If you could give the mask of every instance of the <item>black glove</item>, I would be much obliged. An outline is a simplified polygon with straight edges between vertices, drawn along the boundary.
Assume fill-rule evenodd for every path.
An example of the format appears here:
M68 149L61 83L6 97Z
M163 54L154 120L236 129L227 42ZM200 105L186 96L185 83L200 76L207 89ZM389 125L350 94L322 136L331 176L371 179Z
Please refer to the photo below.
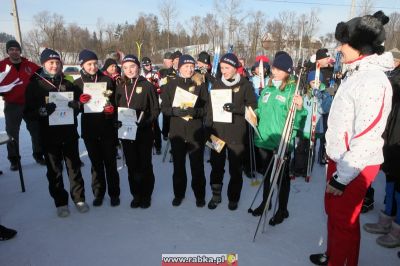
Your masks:
M75 110L79 110L81 106L81 102L74 100L68 102L68 107L69 107Z
M226 103L223 105L223 109L228 112L233 112L234 108L234 107L233 103Z
M122 127L122 122L118 120L118 122L117 120L114 124L114 127L118 129Z
M188 113L187 109L183 109L178 107L172 107L172 112L173 116L182 117L184 117L188 115Z
M54 112L56 108L56 104L54 103L47 103L44 107L40 107L39 110L39 115L43 117L49 116Z

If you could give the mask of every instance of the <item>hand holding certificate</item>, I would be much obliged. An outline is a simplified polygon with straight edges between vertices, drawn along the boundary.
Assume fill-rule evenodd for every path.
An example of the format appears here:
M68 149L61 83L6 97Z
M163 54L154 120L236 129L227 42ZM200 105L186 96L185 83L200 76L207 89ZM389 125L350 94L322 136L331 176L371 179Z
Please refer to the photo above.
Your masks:
M184 109L188 108L189 107L194 107L195 104L197 100L198 96L187 91L179 87L177 87L175 92L174 99L172 105L172 107L178 107ZM183 119L187 121L193 118L190 116L184 116Z
M230 89L220 89L216 90L211 90L210 92L212 108L213 120L213 122L215 122L232 123L232 113L224 110L223 107L225 103L231 103L232 101L232 90Z
M49 97L48 99L49 103L53 103L57 106L56 107L55 111L49 116L49 126L62 125L69 125L74 124L74 110L68 106L68 102L72 101L73 99L73 92L49 92Z
M84 113L98 113L103 112L104 107L107 103L108 99L105 95L107 88L107 83L105 82L99 82L97 83L84 83L84 87L83 92L85 94L89 94L91 97L89 101L84 105Z

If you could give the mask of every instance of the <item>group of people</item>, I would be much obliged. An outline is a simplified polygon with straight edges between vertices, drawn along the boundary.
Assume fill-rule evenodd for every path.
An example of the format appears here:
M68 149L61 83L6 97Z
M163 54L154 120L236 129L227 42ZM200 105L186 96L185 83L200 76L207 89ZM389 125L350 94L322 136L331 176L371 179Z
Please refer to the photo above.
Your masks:
M321 137L318 160L322 165L328 161L325 209L328 216L328 240L326 253L310 255L310 260L317 265L357 265L360 244L359 219L363 198L385 159L383 169L387 176L386 207L378 223L363 226L368 232L387 234L377 242L391 242L391 246L400 246L400 199L398 159L399 148L398 119L399 64L394 68L393 54L384 52L382 44L385 39L384 26L389 20L382 12L338 23L335 36L340 44L337 49L342 55L346 71L334 96L327 92L332 74L329 68L329 56L327 49L319 49L316 54L316 64L306 75L306 85L303 89L303 95L295 94L297 79L303 78L293 74L294 64L290 55L283 51L276 52L272 62L265 56L257 58L252 70L256 74L250 83L248 75L235 53L228 53L220 57L217 76L212 76L210 54L201 52L196 60L191 56L178 51L164 55L164 68L157 72L153 71L150 58L144 57L141 62L134 54L126 55L119 63L112 59L107 59L102 70L98 69L98 56L92 51L85 49L79 53L80 77L72 82L62 73L62 63L59 53L47 47L40 55L41 68L21 57L21 46L15 41L9 41L6 47L9 58L0 62L0 71L4 71L6 64L12 67L8 83L17 75L24 82L3 95L5 106L6 132L17 140L21 120L25 119L31 134L35 161L46 164L50 195L54 200L58 216L65 217L69 215L68 194L64 187L62 175L64 160L70 183L70 195L79 212L88 212L89 206L86 202L78 145L77 118L81 113L81 132L91 163L93 206L102 206L107 190L111 206L118 206L120 202L119 174L117 170L117 146L121 145L126 161L132 208L150 208L155 179L152 162L152 150L154 145L157 154L161 154L161 136L170 142L173 165L173 206L181 205L185 197L187 185L186 156L190 157L191 185L199 208L206 206L206 180L204 168L205 142L219 140L224 146L217 148L211 144L210 159L211 168L210 181L212 195L207 205L209 209L215 209L222 201L222 191L226 158L229 162L228 208L233 211L238 208L243 182L242 174L247 169L249 134L253 134L257 171L264 175L279 145L291 104L296 108L292 137L287 152L288 157L279 183L278 208L269 222L271 226L279 224L289 217L288 206L291 172L304 176L304 165L295 161L308 150L310 131L312 101L317 100L317 131ZM49 124L49 117L57 108L56 103L48 101L50 92L70 92L74 95L67 105L75 111L73 124L53 126ZM84 111L92 96L84 91L85 83L105 83L104 96L107 100L101 112L88 113ZM129 108L137 115L135 139L118 139L118 130L124 125L118 118L117 108ZM260 205L251 213L255 216L263 215L271 188L271 176L267 172L263 187L263 196ZM245 117L247 107L253 109L257 119L258 134L249 130ZM19 158L18 147L7 147L12 171ZM189 103L179 102L177 95L192 95L195 100ZM158 122L160 112L163 116L162 130ZM298 155L291 164L290 158L293 151ZM264 78L259 73L261 64L264 70ZM292 140L298 135L297 148ZM217 95L225 95L226 99L220 99Z

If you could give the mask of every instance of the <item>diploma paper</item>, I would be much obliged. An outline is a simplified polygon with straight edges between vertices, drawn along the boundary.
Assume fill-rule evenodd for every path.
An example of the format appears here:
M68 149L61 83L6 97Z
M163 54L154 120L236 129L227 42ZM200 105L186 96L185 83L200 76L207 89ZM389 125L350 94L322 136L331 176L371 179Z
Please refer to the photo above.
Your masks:
M256 115L251 107L252 106L246 106L245 109L245 117L246 121L250 124L258 136L259 137L261 138L258 128L257 129L258 123L257 117Z
M228 112L223 109L223 105L226 103L231 103L232 101L232 90L230 89L218 89L216 90L211 90L210 92L212 108L213 120L213 122L215 122L232 123L232 113Z
M83 93L88 94L92 97L91 98L88 103L84 104L84 113L98 113L103 112L104 106L106 105L107 99L104 94L106 90L107 86L107 82L99 82L97 83L84 83L84 86Z
M49 116L49 126L62 125L69 125L74 124L74 111L72 108L68 107L68 102L72 101L73 99L73 92L49 92L48 103L53 103L57 106L56 107L55 111Z
M194 107L195 104L197 100L198 96L187 91L179 87L177 87L175 92L174 99L172 105L172 107L179 107L184 109L188 107ZM187 121L193 118L190 116L181 117L183 118L183 119Z
M137 120L136 111L133 109L121 107L118 107L118 121L122 122L122 126L118 130L118 138L121 139L136 140L137 124L136 125Z

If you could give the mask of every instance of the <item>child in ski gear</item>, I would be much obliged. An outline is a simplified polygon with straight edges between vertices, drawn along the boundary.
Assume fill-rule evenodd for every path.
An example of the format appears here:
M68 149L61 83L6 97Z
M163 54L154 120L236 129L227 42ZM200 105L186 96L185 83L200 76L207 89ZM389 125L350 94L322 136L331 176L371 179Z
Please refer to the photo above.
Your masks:
M272 76L269 80L266 87L262 91L258 101L258 107L255 111L258 118L258 128L260 133L260 137L255 134L256 155L257 161L258 172L263 174L267 171L267 167L274 156L273 151L278 149L287 117L292 101L294 101L297 109L294 124L294 130L298 130L302 119L305 119L307 112L303 107L303 98L299 95L294 95L296 87L295 81L290 77L293 67L293 62L290 56L284 52L280 52L275 57L272 66ZM289 215L287 207L290 189L289 166L290 160L289 155L285 167L282 168L283 174L279 189L279 207L273 218L269 222L270 226L282 223ZM272 170L271 168L264 181L263 194L263 199L260 205L251 213L255 216L262 216L270 190L271 174ZM289 154L293 147L289 147ZM292 139L296 135L294 131Z
M230 179L228 187L228 196L229 202L228 207L231 211L237 209L243 182L242 175L243 168L244 144L246 137L246 130L247 126L244 116L246 106L251 106L254 110L256 106L256 100L251 83L245 78L240 76L237 71L240 65L239 61L233 53L228 53L221 57L220 62L222 77L216 80L211 89L211 90L227 89L232 90L232 103L226 102L223 109L228 112L232 113L232 123L215 122L213 118L212 97L208 97L206 125L208 129L208 135L213 134L224 141L226 143L220 153L212 149L210 160L212 169L210 176L210 182L213 195L208 204L208 209L215 209L221 201L221 195L226 157L226 153L228 153Z
M314 263L325 263L325 265L345 265L352 266L358 264L360 241L359 217L363 198L369 186L376 176L383 161L382 147L384 143L382 136L391 107L392 91L391 85L384 72L393 69L393 60L390 54L383 54L384 50L385 31L383 26L390 20L381 10L372 15L354 18L345 23L341 22L336 26L335 37L340 43L338 49L343 55L343 63L347 64L347 72L337 92L332 104L328 121L328 129L326 133L326 149L329 160L327 172L327 184L325 194L325 208L328 218L328 238L326 254L312 254L309 259Z
M58 217L67 217L70 213L68 207L68 192L64 189L63 178L63 160L66 166L70 184L70 194L73 201L80 212L85 212L89 210L85 200L84 181L82 177L78 145L79 136L77 130L77 115L79 114L80 104L79 100L80 90L70 82L64 78L61 67L61 60L59 54L53 50L47 48L41 53L40 60L43 67L35 72L27 88L25 95L26 100L24 113L29 120L38 121L40 126L39 131L40 140L44 150L47 170L47 177L49 184L49 191L54 200L57 211ZM49 118L57 108L56 103L48 101L50 92L73 92L73 100L68 103L68 106L74 110L74 120L73 124L65 125L53 125L49 124Z
M102 69L103 74L111 78L114 83L114 86L118 85L121 81L121 76L120 69L118 66L117 61L111 58L107 58L105 61L105 62Z
M108 186L108 194L111 200L111 206L118 206L120 203L119 194L120 196L119 177L116 160L117 130L115 127L114 96L115 87L111 79L100 71L98 67L98 59L95 53L89 50L83 49L79 55L79 62L82 68L80 72L81 77L75 80L74 84L81 89L80 102L83 106L90 101L92 96L83 92L85 83L94 83L101 82L106 83L106 89L105 96L110 101L103 107L103 112L97 113L87 113L83 112L81 116L81 134L86 146L91 163L92 183L92 190L94 195L93 206L101 206L105 195L106 189Z
M182 55L179 59L179 76L167 84L165 89L161 95L162 100L161 107L163 114L171 117L169 138L171 142L171 150L173 158L173 180L174 198L172 202L172 206L179 206L184 198L187 184L186 165L186 155L189 154L192 179L191 185L196 198L196 207L203 207L205 204L205 193L206 181L204 171L204 144L205 142L203 124L203 120L206 110L206 104L208 96L208 91L205 83L194 79L195 75L200 75L194 71L196 61L190 55ZM178 89L182 89L198 97L193 106L186 107L184 106L174 106L173 103Z
M147 208L151 206L151 199L155 181L152 162L152 148L154 140L154 134L152 128L153 123L159 114L159 106L155 88L153 84L147 81L144 77L139 75L140 69L140 63L135 55L126 55L122 61L122 66L124 74L122 82L117 88L116 95L116 102L118 107L124 107L136 110L136 115L138 119L136 136L135 140L121 139L121 141L128 169L128 178L130 189L133 199L131 202L131 208Z

